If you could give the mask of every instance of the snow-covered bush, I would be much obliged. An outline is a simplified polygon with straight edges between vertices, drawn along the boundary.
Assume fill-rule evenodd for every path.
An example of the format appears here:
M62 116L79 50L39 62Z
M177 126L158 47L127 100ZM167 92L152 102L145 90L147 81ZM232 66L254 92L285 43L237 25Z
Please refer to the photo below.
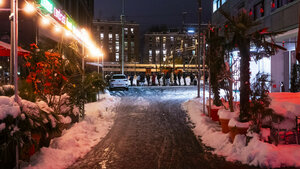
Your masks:
M14 86L12 85L2 85L4 86L0 86L0 96L10 96L14 95Z

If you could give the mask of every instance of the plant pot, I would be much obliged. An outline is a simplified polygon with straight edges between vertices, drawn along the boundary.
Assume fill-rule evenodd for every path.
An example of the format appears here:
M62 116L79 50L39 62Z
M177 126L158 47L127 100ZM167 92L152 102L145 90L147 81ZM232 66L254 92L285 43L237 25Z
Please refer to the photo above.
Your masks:
M32 133L31 136L33 140L34 140L37 145L39 145L40 140L41 138L41 134L39 133Z
M229 126L230 133L230 137L232 144L234 140L236 135L238 134L242 134L240 135L245 134L243 135L247 134L247 131L249 127L245 128L239 127L234 126L236 127L231 127Z
M211 119L214 121L219 121L219 118L218 113L219 109L217 109L211 108L210 115L211 113Z
M224 133L228 133L230 130L228 126L228 125L230 119L222 119L220 118L219 120L221 124L222 132Z
M240 122L236 120L238 119L233 118L231 119L230 120L228 125L230 132L229 131L230 139L230 140L233 144L236 135L238 134L242 134L246 135L250 124L249 122Z

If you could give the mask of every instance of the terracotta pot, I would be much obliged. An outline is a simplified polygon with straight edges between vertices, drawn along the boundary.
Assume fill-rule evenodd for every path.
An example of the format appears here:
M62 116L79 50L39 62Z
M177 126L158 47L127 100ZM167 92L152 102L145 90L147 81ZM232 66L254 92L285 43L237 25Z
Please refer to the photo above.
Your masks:
M235 138L236 135L239 134L244 134L245 135L247 133L248 127L247 128L243 128L234 126L235 127L229 126L228 126L230 131L229 135L230 134L231 143L232 142L233 142Z
M219 121L220 120L222 131L224 133L228 133L230 131L228 126L228 122L229 124L230 119L221 119L220 117Z
M36 142L36 145L40 145L39 144L41 138L41 134L39 133L32 133L31 135L32 139Z
M213 121L219 121L218 110L220 109L214 109L212 108L210 112L211 112L211 117Z

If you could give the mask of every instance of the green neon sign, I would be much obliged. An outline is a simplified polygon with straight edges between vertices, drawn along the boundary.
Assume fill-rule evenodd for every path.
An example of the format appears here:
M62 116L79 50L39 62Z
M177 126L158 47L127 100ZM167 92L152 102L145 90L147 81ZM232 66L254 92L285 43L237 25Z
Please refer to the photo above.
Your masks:
M41 1L40 5L44 8L50 13L52 14L53 12L54 7L53 2L52 2L48 0L41 0Z

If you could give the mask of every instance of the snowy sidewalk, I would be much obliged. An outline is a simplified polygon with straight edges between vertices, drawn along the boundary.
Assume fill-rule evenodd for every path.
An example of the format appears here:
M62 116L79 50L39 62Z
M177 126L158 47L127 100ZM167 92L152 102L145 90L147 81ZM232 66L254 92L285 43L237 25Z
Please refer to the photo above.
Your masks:
M32 156L29 167L24 167L30 169L39 169L43 168L52 169L61 169L66 168L75 162L77 159L82 157L91 150L92 147L101 141L103 137L105 137L113 123L115 114L114 109L115 105L119 103L120 98L107 95L102 96L103 99L99 102L90 103L85 105L86 111L86 115L83 121L75 124L69 129L63 131L62 136L51 140L50 146L41 148L39 152Z
M300 167L300 145L281 145L277 146L259 141L259 136L255 134L246 147L246 137L242 135L237 135L233 143L234 144L230 143L229 138L229 134L225 134L221 132L220 124L212 121L209 117L202 115L202 99L197 98L188 101L182 104L183 109L186 110L195 126L193 130L196 135L201 137L203 143L207 146L214 148L213 153L225 157L227 161L239 161L245 164L262 167L270 168L287 167L287 166L294 167Z

